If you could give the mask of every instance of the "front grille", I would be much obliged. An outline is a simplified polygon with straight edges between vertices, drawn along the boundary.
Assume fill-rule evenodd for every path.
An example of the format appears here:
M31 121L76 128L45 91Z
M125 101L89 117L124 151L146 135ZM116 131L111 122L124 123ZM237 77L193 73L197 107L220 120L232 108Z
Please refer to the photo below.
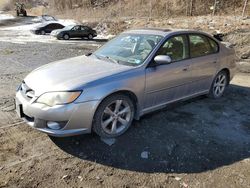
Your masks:
M23 81L20 88L21 93L28 99L30 100L35 97L35 93L34 90L33 90Z

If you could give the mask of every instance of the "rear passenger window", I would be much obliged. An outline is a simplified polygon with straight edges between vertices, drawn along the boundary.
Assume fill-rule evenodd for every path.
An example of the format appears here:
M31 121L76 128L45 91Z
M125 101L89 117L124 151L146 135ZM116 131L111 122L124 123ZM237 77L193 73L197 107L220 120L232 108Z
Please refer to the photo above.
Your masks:
M218 51L218 47L216 43L207 37L206 37L202 35L189 35L190 43L190 54L192 58L197 57L204 56L209 54L214 53Z

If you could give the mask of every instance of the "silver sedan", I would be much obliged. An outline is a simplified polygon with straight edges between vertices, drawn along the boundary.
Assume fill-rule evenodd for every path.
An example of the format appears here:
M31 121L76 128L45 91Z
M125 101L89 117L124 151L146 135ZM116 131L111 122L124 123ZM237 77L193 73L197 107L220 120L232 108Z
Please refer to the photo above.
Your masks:
M30 73L22 82L16 93L16 111L31 127L53 136L68 136L86 133L93 131L102 137L116 137L124 133L130 126L133 120L138 119L145 114L164 107L168 104L176 101L186 99L205 94L215 99L221 97L235 73L235 52L230 46L223 43L208 34L201 32L186 30L142 29L137 29L124 32L100 48L92 54L87 56L81 56L52 63L43 66Z

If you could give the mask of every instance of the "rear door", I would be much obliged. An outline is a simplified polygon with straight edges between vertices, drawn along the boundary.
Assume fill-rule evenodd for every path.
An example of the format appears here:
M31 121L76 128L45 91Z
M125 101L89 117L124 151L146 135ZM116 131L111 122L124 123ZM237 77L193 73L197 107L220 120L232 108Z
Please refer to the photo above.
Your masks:
M87 37L89 33L89 28L85 26L81 26L81 37Z
M191 88L192 93L198 93L204 91L209 90L215 74L218 68L219 62L219 46L216 41L215 41L209 37L206 36L201 34L189 34L189 35L190 57L192 61L192 64L190 68L192 72L192 84L190 90Z
M50 33L52 28L52 24L48 24L48 25L44 27L44 31L47 33Z
M55 29L55 25L56 24L52 23L46 26L46 33L50 33Z

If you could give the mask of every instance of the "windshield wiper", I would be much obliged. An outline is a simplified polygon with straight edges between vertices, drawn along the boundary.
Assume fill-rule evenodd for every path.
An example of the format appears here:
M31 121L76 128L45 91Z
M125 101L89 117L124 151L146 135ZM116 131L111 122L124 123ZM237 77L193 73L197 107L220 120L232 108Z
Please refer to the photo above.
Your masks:
M106 59L113 63L118 64L119 64L119 61L109 56L104 56L93 54L94 55L99 59Z
M107 56L105 56L105 58L111 61L116 64L119 64L119 61L111 57Z

